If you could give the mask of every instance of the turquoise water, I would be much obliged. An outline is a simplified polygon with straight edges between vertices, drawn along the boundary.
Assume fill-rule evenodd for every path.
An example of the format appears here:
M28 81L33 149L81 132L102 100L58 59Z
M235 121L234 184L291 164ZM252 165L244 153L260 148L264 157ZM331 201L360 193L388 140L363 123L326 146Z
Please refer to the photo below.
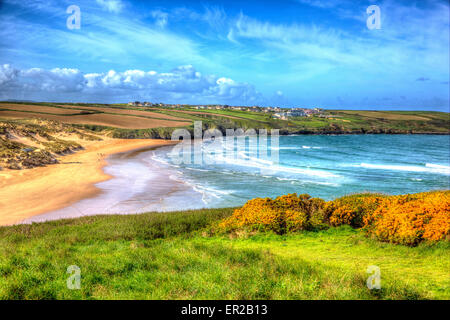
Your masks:
M450 136L424 135L363 135L303 136L280 136L278 144L268 143L268 157L264 156L262 145L235 139L218 139L213 142L198 142L151 150L133 151L109 157L105 172L114 178L95 185L102 191L98 196L82 200L66 208L32 217L23 222L33 222L98 214L125 214L158 211L170 211L212 207L238 206L255 197L274 197L289 193L305 193L328 200L348 194L367 191L394 194L412 193L440 189L450 189Z
M176 153L167 149L152 151L152 159L177 170L174 179L185 182L202 195L203 206L186 200L186 205L196 207L204 206L213 207L241 205L249 199L256 197L272 197L289 193L305 193L328 200L348 194L367 191L394 194L412 193L440 189L449 189L450 177L450 136L428 135L360 135L312 136L303 135L299 136L280 136L278 145L269 146L269 153L279 151L279 163L270 158L259 157L258 148L254 146L240 147L234 146L225 140L215 141L213 147L205 143L192 154L190 163L180 163ZM200 164L191 163L200 152L204 162ZM231 157L226 153L233 150Z

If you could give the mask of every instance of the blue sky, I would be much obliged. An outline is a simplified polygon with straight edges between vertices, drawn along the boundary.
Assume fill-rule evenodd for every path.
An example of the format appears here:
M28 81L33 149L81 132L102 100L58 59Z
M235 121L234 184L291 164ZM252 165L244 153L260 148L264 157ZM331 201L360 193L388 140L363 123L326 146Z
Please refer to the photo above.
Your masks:
M288 1L154 1L92 0L86 1L0 0L0 99L21 99L51 101L97 102L113 103L134 100L174 103L224 103L234 105L278 105L288 107L314 107L356 109L449 110L449 5L447 0L409 1L292 0ZM366 24L368 16L366 10L369 5L379 5L382 29L369 29ZM80 29L68 29L66 8L76 4L82 13Z

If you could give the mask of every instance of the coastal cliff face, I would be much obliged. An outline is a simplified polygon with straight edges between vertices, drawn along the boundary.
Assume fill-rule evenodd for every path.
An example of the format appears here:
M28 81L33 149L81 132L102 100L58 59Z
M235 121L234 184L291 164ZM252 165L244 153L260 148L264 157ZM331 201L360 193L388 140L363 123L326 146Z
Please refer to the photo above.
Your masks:
M364 129L366 128L352 129L347 129L340 127L329 127L315 130L309 129L301 129L283 128L279 129L279 135L285 136L292 135L335 135L358 134L425 134L448 135L450 134L450 130L446 131L441 131L405 129L382 128ZM130 139L144 138L147 139L170 139L174 128L160 128L160 130L156 129L122 130L115 130L110 134L113 138ZM225 137L227 129L236 129L239 127L225 127L212 125L212 126L205 125L204 130L212 129L218 129ZM190 133L194 137L194 131L192 127L186 128ZM270 136L270 127L266 133ZM245 131L247 128L243 127Z

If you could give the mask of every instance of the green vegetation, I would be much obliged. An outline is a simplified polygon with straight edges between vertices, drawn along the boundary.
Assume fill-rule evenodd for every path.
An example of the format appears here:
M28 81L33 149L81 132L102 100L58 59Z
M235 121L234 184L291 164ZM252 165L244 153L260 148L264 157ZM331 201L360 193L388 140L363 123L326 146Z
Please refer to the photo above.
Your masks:
M97 125L72 125L76 127L109 137L119 139L171 139L172 133L175 129L189 129L189 127L170 128L170 127L153 128L145 129L131 129L117 128L105 126Z
M303 299L450 299L450 290L448 273L450 246L448 242L410 247L379 242L365 237L362 233L347 226L314 232L306 231L282 235L270 233L217 234L214 230L218 222L231 215L234 209L210 209L171 213L151 213L136 215L95 216L0 228L0 298L7 299ZM76 264L81 270L81 290L70 290L66 288L67 268ZM366 286L368 265L375 265L381 268L381 290L369 290Z
M1 137L0 138L0 163L7 168L10 169L33 168L31 167L39 166L56 163L57 161L51 154L51 153L44 150L40 150L35 148L30 148L26 145L18 142L10 141Z
M273 231L277 234L284 234L296 231L306 230L313 231L346 225L363 230L370 237L387 242L414 246L422 242L445 241L450 241L450 191L444 190L402 195L362 194L349 195L327 202L319 198L312 198L307 194L291 194L280 196L274 199L266 198L255 198L250 200L242 207L235 210L232 216L218 224L219 230L229 232Z
M285 120L273 119L270 114L245 111L231 110L206 110L200 112L218 116L234 117L229 120L235 122L237 117L244 120L247 125L239 126L243 128L253 128L280 129L280 134L348 134L381 133L391 133L395 134L406 133L441 133L448 134L450 126L450 114L445 112L423 111L361 111L339 110L325 110L321 116L316 115L309 117L295 117L289 120ZM189 108L184 110L196 111L195 109Z
M27 103L14 102L14 104L44 106L74 111L66 114L48 113L50 115L58 115L62 117L67 117L69 122L71 116L78 115L102 114L109 115L124 115L116 112L125 110L132 111L149 112L149 115L137 114L127 114L128 117L173 121L172 128L142 129L120 129L98 125L85 125L98 132L120 138L167 138L175 128L177 122L186 121L190 122L202 120L204 129L216 128L225 133L225 129L279 129L281 135L290 134L349 134L382 133L397 134L422 133L449 134L450 122L450 114L446 112L422 111L372 111L350 110L326 110L320 115L315 115L308 117L294 117L288 120L274 119L271 113L256 112L235 110L211 110L207 109L197 110L190 106L183 106L175 108L170 108L138 106L130 106L123 104L113 104L51 103ZM0 102L0 118L2 110L13 110L13 107L3 106ZM169 116L158 118L154 117L155 113ZM192 126L180 127L193 131ZM106 107L117 111L104 111ZM45 112L32 112L46 116ZM26 118L28 111L21 111Z
M83 148L79 143L61 138L62 137L73 136L77 138L91 141L100 140L100 138L70 125L64 124L54 121L49 121L34 119L24 119L22 120L10 120L0 121L0 165L10 169L32 168L38 166L43 166L49 164L57 163L56 156L72 152Z

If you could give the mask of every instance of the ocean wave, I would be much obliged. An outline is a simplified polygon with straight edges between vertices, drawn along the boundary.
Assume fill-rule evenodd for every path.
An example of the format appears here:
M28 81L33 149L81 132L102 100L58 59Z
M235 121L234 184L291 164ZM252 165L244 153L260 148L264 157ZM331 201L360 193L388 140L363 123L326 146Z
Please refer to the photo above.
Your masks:
M225 190L221 190L214 188L208 187L200 184L194 183L190 183L188 182L192 187L194 191L195 191L202 194L202 201L206 204L210 203L209 198L213 197L217 199L222 199L222 196L226 196L232 194L233 192L234 191Z
M323 149L323 147L315 146L310 146L304 145L301 147L269 147L269 149L274 150L293 150L310 149Z
M298 150L301 148L297 147L270 147L271 150Z
M267 165L273 165L273 161L262 159L257 157L253 157L248 155L243 151L242 151L238 153L238 155L247 160L250 160L259 163Z
M450 175L450 166L441 165L426 163L425 166L409 165L398 165L378 164L374 164L362 163L358 166L365 168L386 170L397 171L422 172L427 173L441 174Z
M297 179L285 178L280 177L276 177L277 180L282 181L298 181Z
M218 157L217 160L233 165L241 166L259 169L268 172L276 173L279 172L299 174L310 176L325 178L335 178L340 177L339 175L329 172L321 170L311 169L307 169L291 167L279 165L268 165L256 162L243 159L231 159L224 157Z
M320 185L335 186L340 186L340 184L331 182L316 181L308 180L302 180L298 179L286 178L276 177L277 180L282 181L290 181L291 184L314 184Z
M160 163L167 165L170 165L169 162L162 159L155 155L151 157L152 160L157 162Z
M450 170L450 166L445 165L441 165L435 164L426 163L425 166L427 167L439 169L446 170Z
M205 172L209 172L212 170L202 169L189 167L185 167L185 169L193 171Z

